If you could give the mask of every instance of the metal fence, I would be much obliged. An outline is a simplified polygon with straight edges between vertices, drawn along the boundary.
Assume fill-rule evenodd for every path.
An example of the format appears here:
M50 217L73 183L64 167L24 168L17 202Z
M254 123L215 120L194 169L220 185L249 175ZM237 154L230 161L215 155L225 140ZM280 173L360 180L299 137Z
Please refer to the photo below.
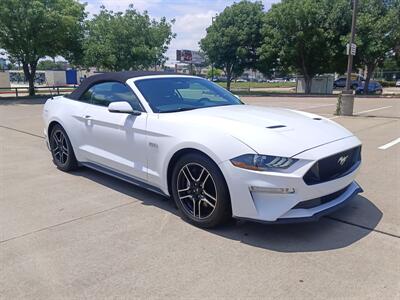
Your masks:
M35 94L38 95L58 95L70 93L77 88L77 84L72 86L47 86L35 87ZM29 95L29 87L0 87L0 99L3 95L3 97L21 97Z
M375 71L372 77L373 79L378 80L382 80L390 82L392 81L395 82L396 80L400 80L400 71L398 70L392 70L394 71L386 70L385 71L380 69L376 71Z

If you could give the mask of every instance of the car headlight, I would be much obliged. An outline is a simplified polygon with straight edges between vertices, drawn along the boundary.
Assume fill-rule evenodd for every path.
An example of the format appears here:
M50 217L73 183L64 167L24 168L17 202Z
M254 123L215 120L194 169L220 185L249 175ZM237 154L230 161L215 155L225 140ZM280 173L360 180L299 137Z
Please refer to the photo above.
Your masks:
M230 160L233 165L237 167L251 170L262 171L271 171L279 169L286 169L293 165L298 159L283 157L264 155L252 154L247 154L236 157Z

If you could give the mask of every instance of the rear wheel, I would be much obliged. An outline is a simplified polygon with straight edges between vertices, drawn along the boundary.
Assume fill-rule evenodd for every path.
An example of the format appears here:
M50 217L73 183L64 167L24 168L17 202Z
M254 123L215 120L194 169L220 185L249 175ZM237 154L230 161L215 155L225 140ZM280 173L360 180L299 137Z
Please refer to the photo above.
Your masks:
M229 193L224 177L216 164L206 156L196 153L188 154L179 159L174 168L171 181L171 188L173 197L180 211L183 218L187 221L197 226L207 228L214 227L224 223L229 220L232 214L231 209Z
M60 124L56 124L53 128L51 132L49 141L54 164L62 171L70 171L77 168L78 164L70 141L65 131Z

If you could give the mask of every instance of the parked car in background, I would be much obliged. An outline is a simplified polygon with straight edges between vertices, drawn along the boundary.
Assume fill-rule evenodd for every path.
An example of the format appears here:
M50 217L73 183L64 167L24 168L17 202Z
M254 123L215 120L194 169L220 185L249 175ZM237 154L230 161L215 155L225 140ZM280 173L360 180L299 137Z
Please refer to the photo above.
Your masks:
M225 76L218 76L216 82L227 82L227 77Z
M249 82L247 80L242 78L238 78L237 80L236 78L236 82Z
M371 81L368 86L368 93L373 94L381 94L383 93L383 89L381 84L380 83L375 81ZM365 92L365 86L364 81L356 90L356 94L364 94Z
M400 87L400 78L398 81L397 79L396 86L396 87Z
M344 88L346 85L346 80L348 80L344 77L341 77L335 80L333 85L334 89L339 88ZM361 78L357 80L352 80L350 85L351 89L355 90L356 88L357 90L358 86L362 84L363 80Z
M272 83L282 83L287 81L286 79L282 78L277 78L273 79L267 80L267 82Z

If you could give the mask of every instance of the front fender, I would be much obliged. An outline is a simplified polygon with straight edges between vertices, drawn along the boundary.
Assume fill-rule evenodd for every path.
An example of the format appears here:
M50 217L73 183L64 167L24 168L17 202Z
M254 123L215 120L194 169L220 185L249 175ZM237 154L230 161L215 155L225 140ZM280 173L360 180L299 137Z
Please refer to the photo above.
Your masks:
M148 179L149 183L162 189L164 193L168 194L168 181L167 176L169 163L176 152L186 149L194 149L203 153L208 156L217 164L219 164L225 161L246 153L256 153L252 149L233 136L215 129L211 131L206 127L190 126L190 128L177 124L162 122L157 118L149 118L147 130L148 136Z
M232 137L232 140L227 142L226 146L219 145L220 143L214 144L211 150L212 145L202 144L196 141L183 142L170 149L166 155L165 159L162 166L162 174L161 178L163 178L162 185L162 190L168 195L168 171L169 165L173 156L177 153L183 150L189 149L193 149L199 151L203 153L209 157L218 165L232 158L236 157L245 153L254 153L254 151L250 148L236 139ZM221 170L222 174L223 172L222 168Z

